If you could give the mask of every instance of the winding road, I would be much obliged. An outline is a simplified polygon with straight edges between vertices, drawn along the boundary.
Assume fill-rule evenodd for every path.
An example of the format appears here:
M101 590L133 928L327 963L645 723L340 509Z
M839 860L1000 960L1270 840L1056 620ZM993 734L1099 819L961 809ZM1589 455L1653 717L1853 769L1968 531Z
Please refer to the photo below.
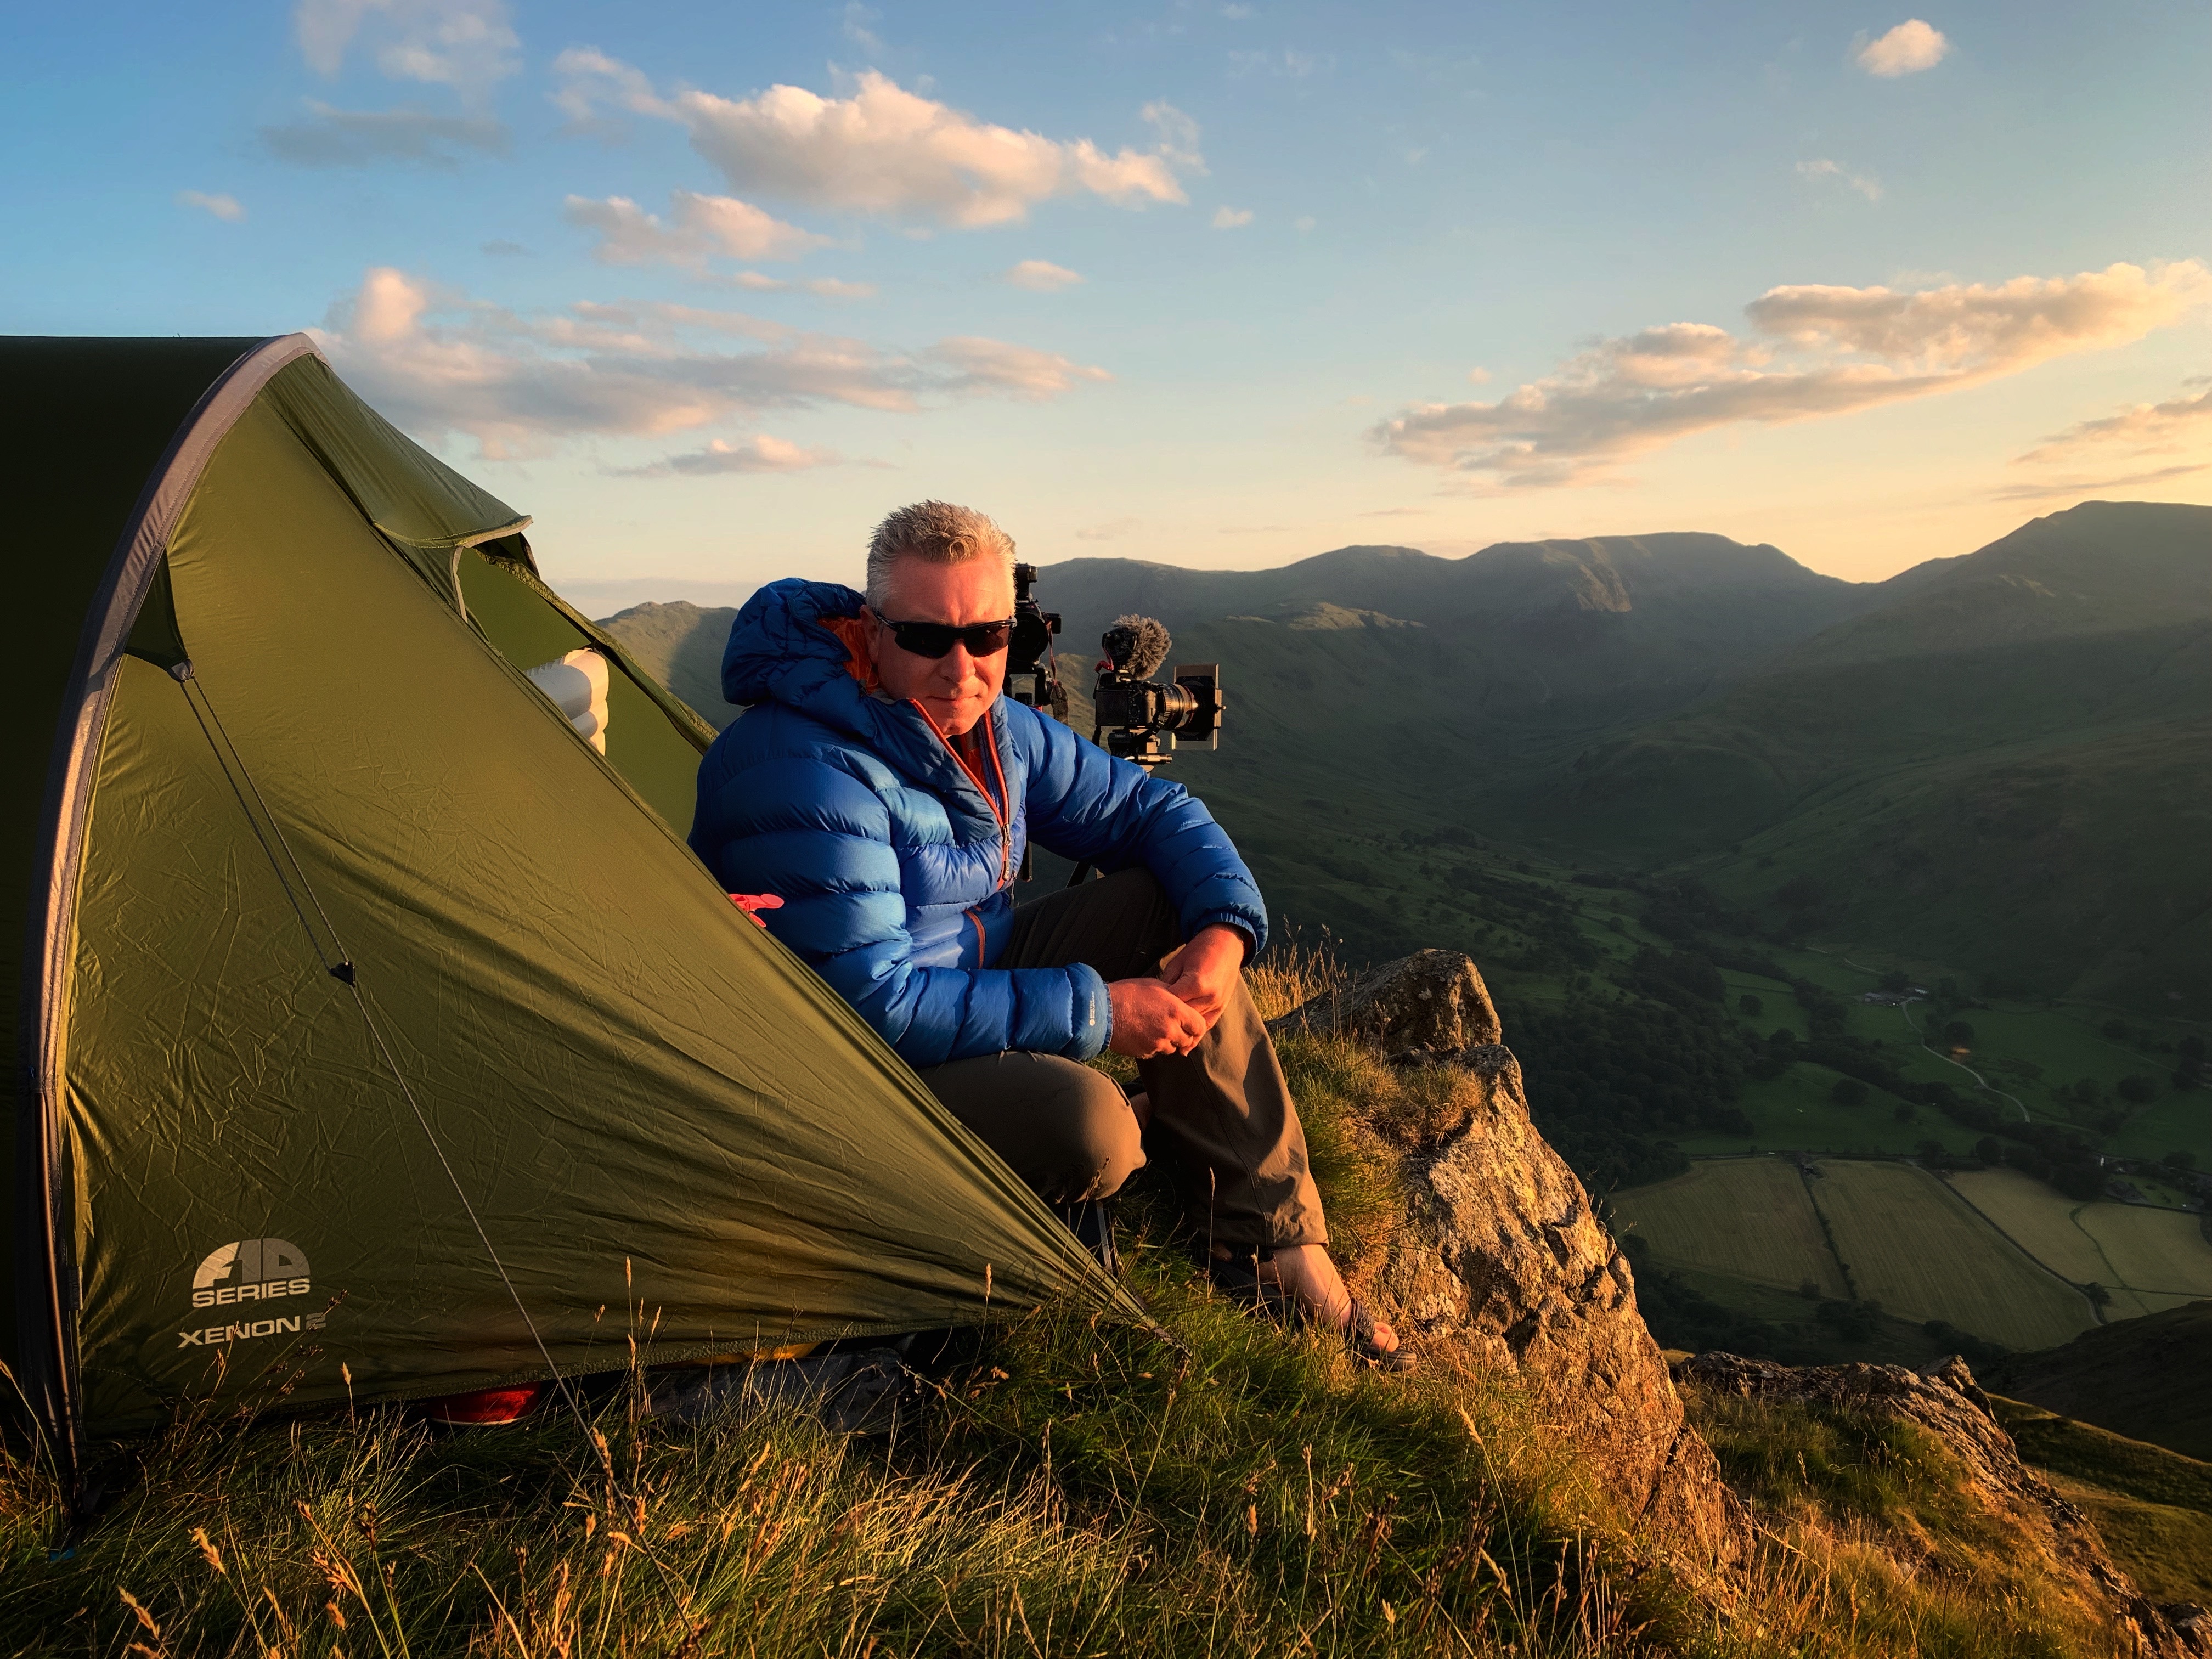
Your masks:
M1918 1000L1910 998L1898 1006L1908 1025L1917 1037L1922 1038L1921 1045L1924 1051L1967 1073L1980 1089L2009 1103L2019 1111L2023 1122L2033 1121L2031 1114L2021 1101L1987 1083L1979 1073L1948 1054L1936 1049L1925 1041L1925 1035L1914 1021L1910 1011L1912 1002Z

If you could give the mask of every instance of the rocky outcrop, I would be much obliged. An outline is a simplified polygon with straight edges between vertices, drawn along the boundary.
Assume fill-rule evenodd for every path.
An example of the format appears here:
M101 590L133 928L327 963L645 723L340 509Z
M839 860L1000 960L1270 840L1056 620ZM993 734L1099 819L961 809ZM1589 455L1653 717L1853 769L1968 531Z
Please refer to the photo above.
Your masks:
M1923 1375L1896 1365L1858 1364L1795 1368L1716 1352L1686 1359L1674 1368L1674 1376L1686 1384L1717 1395L1845 1409L1864 1416L1910 1422L1939 1439L1962 1471L1967 1492L2027 1548L2045 1557L2122 1638L2123 1650L2161 1659L2212 1655L2212 1623L2200 1608L2151 1604L2111 1559L2089 1519L2021 1462L2012 1438L1996 1419L1966 1362L1954 1355Z
M1663 1358L1638 1312L1632 1272L1577 1179L1530 1122L1518 1062L1504 1045L1492 1003L1473 962L1460 953L1430 950L1376 970L1331 1000L1309 1004L1278 1022L1279 1028L1346 1030L1369 1036L1395 1059L1451 1068L1452 1076L1426 1075L1428 1110L1378 1110L1368 1121L1407 1188L1407 1218L1360 1275L1405 1335L1431 1353L1457 1356L1482 1371L1509 1374L1538 1399L1544 1424L1566 1438L1613 1501L1684 1560L1717 1565L1738 1554L1735 1508L1708 1447L1688 1424Z
M1350 1036L1376 1045L1394 1060L1449 1057L1498 1043L1502 1039L1498 1018L1474 963L1462 953L1431 948L1372 969L1346 987L1313 1000L1271 1024L1271 1030L1306 1030Z

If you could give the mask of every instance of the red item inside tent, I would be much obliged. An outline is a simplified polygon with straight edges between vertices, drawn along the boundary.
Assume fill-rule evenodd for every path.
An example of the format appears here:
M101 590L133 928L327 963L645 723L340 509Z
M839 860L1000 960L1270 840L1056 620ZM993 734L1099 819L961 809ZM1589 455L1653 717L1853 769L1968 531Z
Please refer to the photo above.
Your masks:
M551 1385L543 1382L516 1387L501 1388L440 1397L422 1402L422 1408L433 1422L459 1425L485 1425L514 1423L534 1412Z

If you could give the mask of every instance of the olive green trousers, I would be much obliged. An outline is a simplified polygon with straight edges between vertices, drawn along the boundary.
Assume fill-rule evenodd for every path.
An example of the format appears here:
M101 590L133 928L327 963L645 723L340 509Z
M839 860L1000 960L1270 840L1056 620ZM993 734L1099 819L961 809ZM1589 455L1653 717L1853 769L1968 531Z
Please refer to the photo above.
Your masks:
M1109 1197L1153 1154L1170 1173L1193 1231L1231 1246L1271 1248L1327 1242L1320 1197L1310 1173L1304 1135L1279 1060L1256 1007L1241 981L1217 1024L1188 1054L1139 1061L1138 1068L1152 1105L1150 1127L1141 1131L1119 1086L1097 1069L1059 1056L1010 1051L922 1069L919 1074L939 1098L1049 1203ZM999 969L1090 964L1109 981L1153 975L1163 958L1183 942L1178 917L1156 879L1139 868L1019 903Z

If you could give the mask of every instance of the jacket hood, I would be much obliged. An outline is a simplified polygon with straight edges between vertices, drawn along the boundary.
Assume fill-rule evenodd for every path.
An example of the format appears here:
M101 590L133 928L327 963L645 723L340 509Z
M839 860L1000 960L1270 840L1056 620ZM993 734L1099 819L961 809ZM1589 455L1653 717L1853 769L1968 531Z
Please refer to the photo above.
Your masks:
M855 702L870 701L848 670L848 651L842 637L826 623L858 619L865 605L863 595L841 585L789 578L762 587L745 603L734 619L722 661L722 690L727 702L744 706L773 700L805 709L817 718L830 718L823 695L842 683ZM831 721L844 730L855 729L849 720ZM843 701L832 695L828 703Z
M963 810L992 818L987 802L916 705L872 696L854 676L848 646L834 625L858 618L865 603L862 594L842 585L787 578L761 588L741 608L732 623L721 667L724 697L733 704L750 705L771 702L791 708L859 741L911 779L954 798ZM995 703L988 717L994 732L1001 723Z

